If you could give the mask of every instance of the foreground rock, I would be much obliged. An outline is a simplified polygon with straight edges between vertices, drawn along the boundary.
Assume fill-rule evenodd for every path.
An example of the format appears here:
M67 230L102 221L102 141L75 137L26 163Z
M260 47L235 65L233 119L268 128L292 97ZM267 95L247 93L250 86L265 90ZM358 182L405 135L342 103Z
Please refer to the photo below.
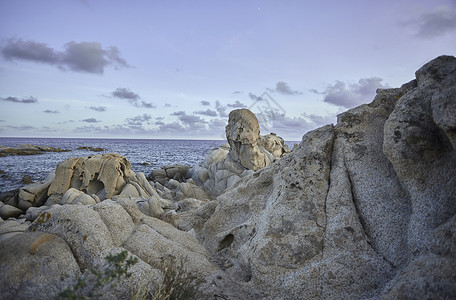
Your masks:
M186 271L196 274L202 278L218 270L216 266L209 262L207 252L193 236L157 219L146 216L139 211L134 200L122 199L117 201L106 200L94 206L68 205L55 205L41 214L29 227L27 231L0 242L0 254L3 259L0 263L0 286L2 298L28 299L33 298L47 298L62 290L61 275L65 272L74 278L83 271L94 269L102 265L107 254L126 250L133 255L137 256L140 260L133 270L132 284L118 287L119 298L131 297L136 285L149 286L152 290L160 281L161 274L157 269L162 258L173 257L184 260ZM47 269L30 268L26 266L42 266Z
M197 230L197 236L228 273L269 298L311 299L372 298L383 297L387 299L408 298L456 298L456 224L456 152L454 146L455 114L451 114L456 102L456 59L452 57L440 57L422 67L416 74L417 79L398 89L379 90L375 99L371 104L358 107L340 115L336 127L326 126L306 134L298 148L278 162L246 177L217 199L218 204L204 226Z

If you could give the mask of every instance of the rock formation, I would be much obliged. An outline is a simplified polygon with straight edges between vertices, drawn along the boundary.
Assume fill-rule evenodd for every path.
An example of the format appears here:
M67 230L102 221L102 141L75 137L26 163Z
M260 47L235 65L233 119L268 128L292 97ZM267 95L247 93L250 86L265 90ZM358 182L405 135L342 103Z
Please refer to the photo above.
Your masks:
M456 153L453 141L456 115L452 113L456 100L456 59L452 57L439 57L422 67L416 74L417 79L397 89L379 90L373 102L353 109L341 114L335 127L329 125L305 134L299 147L282 160L243 179L218 198L218 204L210 218L197 233L204 246L223 264L231 266L226 269L232 276L249 284L255 290L265 292L269 298L313 299L368 298L382 296L388 299L407 298L451 298L456 296L456 260L456 222Z
M218 196L240 179L272 163L290 152L288 146L284 145L284 140L280 137L273 133L261 137L258 121L255 115L249 109L237 109L230 112L228 124L226 127L226 135L228 143L213 150L207 155L204 161L201 165L193 167L189 172L194 181L205 188L208 193L213 196Z
M4 156L13 155L33 155L42 154L46 152L68 152L72 150L69 150L58 148L49 147L37 145L25 144L20 144L15 147L8 147L0 146L0 157Z
M281 138L273 134L261 137L255 116L248 110L232 111L226 130L228 143L210 152L201 164L192 168L184 166L169 166L155 172L148 179L141 173L134 174L126 157L113 154L71 159L59 164L55 173L44 182L23 187L18 194L0 198L0 238L0 295L6 299L26 299L56 295L66 284L60 280L62 268L68 273L70 282L94 267L102 266L105 255L125 250L140 261L133 267L133 277L103 294L106 298L131 296L136 286L141 285L155 289L163 280L164 273L158 267L161 259L168 257L186 260L185 269L202 280L199 289L206 298L243 299L451 299L456 297L456 127L456 58L442 55L416 71L416 79L396 89L379 89L374 101L340 114L336 126L328 125L304 134L300 144L289 154Z

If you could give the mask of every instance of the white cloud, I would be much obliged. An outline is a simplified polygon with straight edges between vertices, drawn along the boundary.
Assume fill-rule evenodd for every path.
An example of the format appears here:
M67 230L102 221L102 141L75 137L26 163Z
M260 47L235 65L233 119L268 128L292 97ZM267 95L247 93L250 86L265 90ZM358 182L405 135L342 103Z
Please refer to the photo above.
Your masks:
M386 88L387 86L382 83L382 79L378 77L371 77L369 78L362 78L356 83L351 84L339 81L332 85L329 85L325 90L320 92L315 90L310 90L315 93L324 95L323 101L329 103L347 108L352 108L363 103L367 103L372 101L375 96L377 88Z
M131 104L137 107L150 108L156 108L156 107L153 103L142 101L140 96L129 89L120 87L111 93L112 97L128 100L130 104Z

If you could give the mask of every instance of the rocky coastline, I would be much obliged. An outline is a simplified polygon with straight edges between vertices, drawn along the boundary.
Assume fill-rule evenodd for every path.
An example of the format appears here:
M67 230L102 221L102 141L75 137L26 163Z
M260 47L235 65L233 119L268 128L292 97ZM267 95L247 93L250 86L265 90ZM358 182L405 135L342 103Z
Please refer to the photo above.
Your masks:
M147 175L133 172L127 157L113 153L71 158L61 162L45 181L30 184L0 196L0 294L2 299L35 299L54 298L96 270L106 270L106 257L122 253L134 259L128 278L119 278L117 284L97 286L102 299L151 299L163 291L169 277L168 270L187 275L172 283L193 291L192 299L450 299L456 297L456 163L456 57L440 56L417 70L415 79L398 88L378 90L374 101L340 114L336 125L327 125L305 134L300 144L290 151L281 137L272 133L261 137L257 118L250 110L242 109L231 111L226 129L227 143L211 151L198 166L168 165ZM163 260L173 262L164 269ZM1 147L0 153L11 153Z

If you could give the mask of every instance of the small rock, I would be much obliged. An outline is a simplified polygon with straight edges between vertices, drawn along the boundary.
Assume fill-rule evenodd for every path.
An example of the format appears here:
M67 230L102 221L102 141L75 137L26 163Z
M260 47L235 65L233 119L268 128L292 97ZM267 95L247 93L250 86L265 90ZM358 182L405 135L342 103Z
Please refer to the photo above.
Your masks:
M24 184L30 184L34 183L34 182L31 177L30 175L26 175L21 179L21 183Z
M1 207L0 208L0 217L4 219L11 218L9 217L15 218L19 216L23 213L23 211L13 206L6 204Z

